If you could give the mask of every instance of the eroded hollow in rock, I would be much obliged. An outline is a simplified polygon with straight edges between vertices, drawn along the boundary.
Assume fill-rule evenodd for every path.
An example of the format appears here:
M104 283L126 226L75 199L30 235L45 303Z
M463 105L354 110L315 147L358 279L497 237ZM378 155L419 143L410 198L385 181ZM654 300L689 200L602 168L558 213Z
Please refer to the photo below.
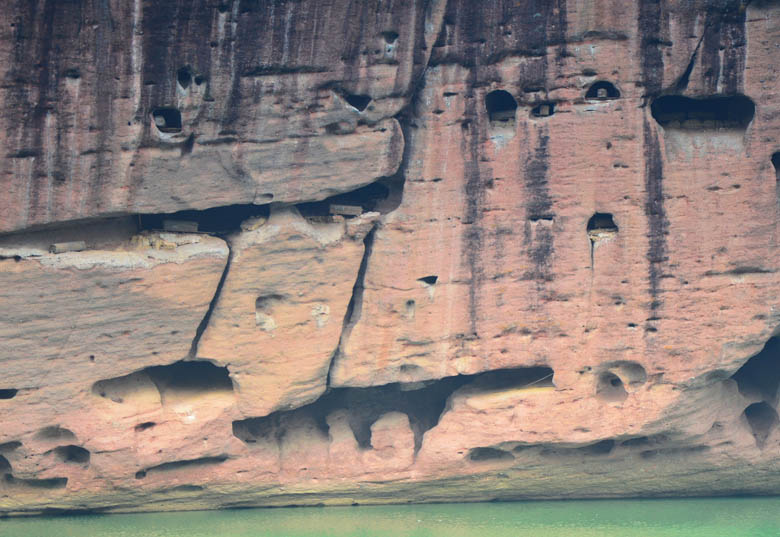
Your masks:
M12 475L7 473L4 477L5 482L11 485L18 485L41 489L62 489L66 487L68 480L67 478L28 479L22 479L16 478Z
M605 100L618 99L620 96L620 92L611 82L605 81L597 81L590 86L586 93L586 99L595 100Z
M586 229L589 239L593 242L615 236L618 232L618 227L615 223L612 214L608 213L599 213L597 212L588 220Z
M153 366L125 376L102 380L95 383L91 389L94 394L117 403L152 404L165 404L166 399L179 398L192 399L208 395L233 395L233 386L227 367L219 367L207 361L181 361L165 366Z
M365 110L368 106L371 101L371 97L367 95L362 95L345 93L344 96L345 101L351 106L361 112Z
M167 133L177 133L182 131L182 120L180 111L178 109L171 107L160 107L152 110L152 117L157 128L160 132Z
M180 68L177 72L177 81L181 88L186 90L189 86L192 80L192 76L191 69L187 66Z
M751 358L731 376L737 383L740 393L747 398L768 401L773 404L777 403L780 384L780 338L772 337L767 342L762 350Z
M301 203L295 206L304 218L314 218L318 219L330 217L335 213L332 209L338 211L338 207L332 206L341 206L345 209L354 207L354 213L376 211L384 214L396 208L400 202L400 197L403 189L403 185L392 179L387 178L370 184L352 191L334 195L321 201ZM356 214L345 215L348 219Z
M11 399L16 396L17 392L18 394L18 389L0 389L0 399Z
M509 452L500 449L489 447L478 447L470 450L467 456L468 459L475 462L484 462L507 461L514 460L515 457Z
M177 221L196 222L198 231L207 233L222 234L239 230L241 223L250 218L255 217L268 218L270 212L269 205L265 203L261 205L251 204L231 205L202 210L187 210L174 213L146 214L138 215L139 225L140 230L163 230L163 221Z
M76 436L73 432L65 428L57 426L48 426L41 429L36 433L35 438L39 440L52 441L58 441L75 440Z
M747 420L758 447L763 448L768 436L777 425L778 421L778 415L775 409L763 401L762 402L754 403L750 405L744 410L744 414Z
M517 106L517 102L513 96L508 92L504 90L496 90L489 93L485 96L485 104L490 122L507 123L514 122Z
M90 452L86 449L82 447L74 445L68 445L64 446L58 446L54 451L57 458L63 462L81 464L88 464L90 460Z
M751 99L743 95L736 95L730 96L718 95L702 98L691 98L678 95L667 95L655 99L651 105L651 112L654 119L662 126L666 128L692 130L739 129L744 130L753 119L755 112L755 105Z
M774 167L777 180L780 181L780 152L775 152L771 157L771 161Z
M233 432L236 437L249 444L261 442L279 443L289 431L303 423L314 423L325 438L328 433L327 417L335 411L346 411L349 425L360 448L371 449L371 426L381 417L390 412L400 412L407 415L414 435L415 452L420 450L425 432L436 426L445 410L448 398L459 388L466 387L476 393L542 386L552 386L553 370L546 367L530 367L492 371L473 375L462 375L418 383L398 383L366 388L334 388L312 404L293 410L276 412L264 417L233 421Z
M195 468L219 464L224 462L229 458L225 455L218 455L220 456L205 457L194 459L182 460L169 462L147 468L136 473L136 478L140 479L150 474L158 472L168 472L181 469L191 468Z
M531 111L531 116L535 118L540 118L552 116L555 112L555 102L543 102L533 107Z
M628 393L621 378L611 371L605 371L600 374L597 381L597 387L596 392L598 397L602 400L608 402L621 402L627 398Z

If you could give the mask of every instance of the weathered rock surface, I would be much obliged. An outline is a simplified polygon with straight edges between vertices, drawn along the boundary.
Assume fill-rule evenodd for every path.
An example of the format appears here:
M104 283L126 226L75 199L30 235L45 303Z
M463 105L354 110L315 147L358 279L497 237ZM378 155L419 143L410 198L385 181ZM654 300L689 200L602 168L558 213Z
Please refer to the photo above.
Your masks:
M388 2L95 2L3 4L10 23L0 28L0 123L5 153L0 163L0 288L5 314L0 320L0 513L79 509L117 511L282 505L502 499L780 493L780 156L780 96L776 60L780 37L780 6L775 2L557 0L553 2L442 0Z

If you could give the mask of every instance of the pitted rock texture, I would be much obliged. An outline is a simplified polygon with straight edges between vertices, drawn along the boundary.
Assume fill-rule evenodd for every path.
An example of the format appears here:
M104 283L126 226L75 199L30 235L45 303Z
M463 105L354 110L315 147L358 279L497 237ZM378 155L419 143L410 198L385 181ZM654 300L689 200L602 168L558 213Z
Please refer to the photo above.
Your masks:
M550 498L780 493L780 256L780 99L776 54L780 41L780 5L770 1L582 0L473 2L469 0L346 1L98 2L4 2L8 23L0 29L0 130L5 149L0 162L0 293L5 313L0 320L0 512L127 511L259 506Z

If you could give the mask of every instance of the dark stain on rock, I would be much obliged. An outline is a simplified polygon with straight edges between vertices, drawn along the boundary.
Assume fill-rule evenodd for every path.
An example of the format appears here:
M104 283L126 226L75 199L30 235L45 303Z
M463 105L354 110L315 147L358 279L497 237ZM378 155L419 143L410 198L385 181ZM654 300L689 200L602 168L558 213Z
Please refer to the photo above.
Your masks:
M650 302L649 307L653 317L662 304L660 297L661 264L666 260L666 236L668 225L664 207L663 178L663 164L657 132L652 127L647 117L651 110L646 106L643 122L643 150L645 162L645 213L648 225L648 248L647 253ZM660 0L641 0L638 27L640 42L638 52L642 70L641 76L645 91L645 99L658 95L662 90L664 68L663 57L660 47L662 43L662 23L667 20L668 14L664 11Z
M662 302L660 298L660 282L662 271L662 265L667 259L666 235L668 231L668 221L665 213L663 183L663 165L658 137L656 132L652 129L646 117L643 123L645 169L645 187L646 193L645 212L648 223L648 240L649 244L647 254L650 301L650 308L653 313L661 306Z
M730 0L726 6L713 6L708 9L705 18L704 31L701 54L702 81L705 93L713 94L717 93L732 94L737 93L741 88L745 65L746 41L745 15L746 11L741 1Z
M540 126L537 133L538 140L532 154L527 162L525 172L525 190L527 197L525 204L524 242L527 246L530 259L533 264L533 268L526 278L542 281L550 281L553 277L551 269L551 257L554 250L552 227L554 216L548 180L549 138L547 126Z
M662 42L661 25L668 15L662 10L661 0L640 0L639 8L638 33L640 40L638 54L641 65L642 84L645 89L645 98L657 95L662 89L664 65L662 52L660 46Z

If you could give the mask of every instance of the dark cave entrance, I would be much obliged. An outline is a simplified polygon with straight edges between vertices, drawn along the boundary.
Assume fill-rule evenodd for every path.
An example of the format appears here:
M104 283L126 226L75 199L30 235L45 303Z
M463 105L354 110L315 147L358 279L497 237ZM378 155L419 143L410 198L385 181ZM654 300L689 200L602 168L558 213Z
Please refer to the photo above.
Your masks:
M751 99L742 95L725 96L718 95L702 98L691 98L678 95L666 95L653 100L651 107L651 113L654 119L663 127L693 130L732 129L745 129L752 120L755 113L755 105Z
M592 84L586 93L586 99L593 100L610 100L617 99L621 96L619 90L611 83L607 81L597 81Z
M496 90L489 93L485 96L485 104L490 122L498 122L505 123L514 122L517 107L517 103L514 97L508 92L504 90Z
M177 133L182 131L182 120L180 111L178 109L170 107L162 107L152 110L152 116L155 124L159 131L165 133Z

